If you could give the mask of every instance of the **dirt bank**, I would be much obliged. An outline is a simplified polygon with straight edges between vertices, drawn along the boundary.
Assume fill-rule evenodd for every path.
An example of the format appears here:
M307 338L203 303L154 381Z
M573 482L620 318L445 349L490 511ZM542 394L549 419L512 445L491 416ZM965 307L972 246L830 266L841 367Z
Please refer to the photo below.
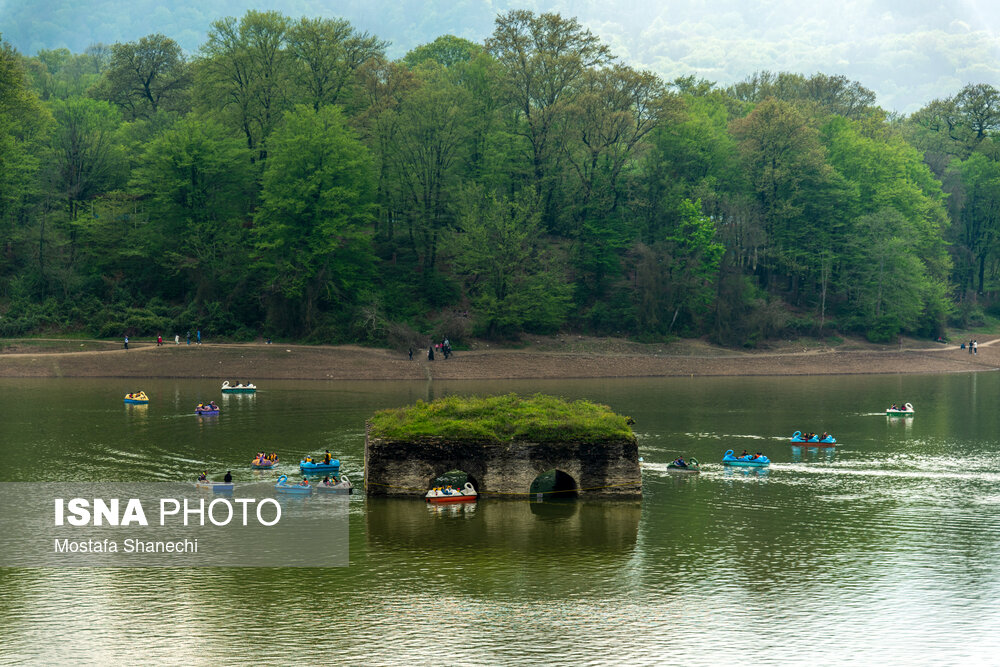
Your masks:
M129 351L98 341L21 341L17 344L5 344L0 359L0 377L87 377L210 378L254 381L267 379L366 380L584 378L615 377L799 375L969 372L1000 369L1000 345L993 345L998 339L985 337L979 341L979 354L971 355L957 346L911 342L891 348L859 344L831 346L791 343L778 350L763 352L737 352L690 340L668 345L641 345L613 339L560 338L539 340L522 349L483 348L458 352L450 359L426 360L426 350L416 351L411 362L404 353L351 346L321 346L245 344L164 345L132 344Z

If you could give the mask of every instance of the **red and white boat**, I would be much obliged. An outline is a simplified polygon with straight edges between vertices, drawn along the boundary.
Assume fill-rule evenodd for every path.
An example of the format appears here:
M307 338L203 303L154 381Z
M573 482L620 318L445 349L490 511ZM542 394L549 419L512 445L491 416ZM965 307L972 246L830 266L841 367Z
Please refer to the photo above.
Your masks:
M449 485L444 487L437 487L429 490L425 496L427 502L435 503L456 502L464 502L475 501L478 497L478 493L470 482L466 482L463 488L457 489Z

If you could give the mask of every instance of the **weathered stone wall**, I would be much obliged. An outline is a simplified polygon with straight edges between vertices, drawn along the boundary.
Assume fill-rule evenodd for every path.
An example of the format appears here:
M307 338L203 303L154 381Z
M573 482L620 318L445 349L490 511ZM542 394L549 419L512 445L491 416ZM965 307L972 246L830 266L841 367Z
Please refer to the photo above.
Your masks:
M407 496L424 496L433 479L450 470L462 470L469 475L481 495L527 496L532 482L540 473L553 469L560 470L572 477L577 484L580 498L641 498L641 483L637 445L634 439L623 438L594 443L543 443L515 442L502 444L464 441L443 442L435 440L387 441L366 434L365 455L365 492L374 495Z

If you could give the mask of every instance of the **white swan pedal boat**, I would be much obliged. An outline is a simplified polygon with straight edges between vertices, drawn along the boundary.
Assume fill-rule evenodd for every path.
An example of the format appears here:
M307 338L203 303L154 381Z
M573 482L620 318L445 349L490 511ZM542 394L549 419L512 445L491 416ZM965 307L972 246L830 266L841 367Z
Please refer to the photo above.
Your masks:
M902 409L895 409L891 408L887 409L886 414L887 417L912 417L915 413L913 406L909 403L905 403Z
M254 384L250 383L245 385L239 382L236 386L231 386L228 380L223 382L221 389L222 393L227 394L248 394L255 393L257 388Z
M462 489L457 489L450 486L432 488L426 493L425 498L427 502L435 503L458 502L464 502L475 501L478 497L478 493L470 482L466 482Z
M315 490L317 493L342 494L349 494L352 492L353 486L349 479L345 476L341 476L339 480L333 480L335 483L326 484L322 482L315 485Z

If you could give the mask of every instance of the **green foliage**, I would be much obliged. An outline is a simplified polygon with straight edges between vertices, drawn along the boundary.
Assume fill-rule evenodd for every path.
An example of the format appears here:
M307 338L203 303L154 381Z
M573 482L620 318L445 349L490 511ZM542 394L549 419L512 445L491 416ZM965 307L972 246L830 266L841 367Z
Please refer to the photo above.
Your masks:
M570 288L558 267L551 260L540 245L540 218L533 192L527 190L513 200L471 189L467 194L460 219L461 231L455 242L455 266L465 277L482 331L489 336L509 336L521 330L549 332L559 329L568 311Z
M482 46L468 40L451 35L442 35L433 41L414 48L402 59L408 67L413 68L429 60L433 61L446 67L470 61L484 50Z
M470 397L450 396L427 403L419 401L413 406L379 411L369 421L369 437L395 441L430 439L437 440L464 440L480 443L489 443L519 441L540 443L551 442L591 443L615 439L626 439L634 441L635 437L623 416L615 414L608 407L581 400L570 402L560 398L539 394L527 397L508 394L488 397Z
M111 48L110 60L95 91L97 96L115 103L131 118L148 118L155 115L161 110L172 110L181 111L186 109L190 72L180 47L175 41L161 34L154 34L142 38L136 42L114 44Z
M371 258L369 241L363 230L371 220L372 168L368 152L355 138L337 107L326 106L317 111L301 104L287 114L272 140L272 153L264 174L260 208L257 212L255 234L259 268L273 308L284 308L290 300L301 305L301 323L308 328L317 317L318 310L352 300L352 296L368 274Z
M724 248L717 240L714 223L700 212L700 203L684 199L676 213L677 223L649 246L639 242L633 249L634 266L633 297L636 306L637 324L642 332L664 334L680 331L691 333L701 330L715 292L715 282Z
M342 103L351 91L354 76L360 66L368 60L383 56L387 43L368 34L358 32L345 19L311 18L303 17L297 22L291 24L287 32L288 50L296 61L292 66L292 76L297 82L303 92L301 96L317 110L323 105Z
M608 46L573 18L522 10L503 12L483 45L446 34L391 62L386 42L339 19L288 16L257 10L209 23L203 48L184 56L182 35L155 34L75 53L55 48L24 59L5 44L0 53L0 333L81 328L112 336L198 327L242 339L260 332L311 341L422 344L428 337L506 337L571 328L655 340L707 334L723 344L752 346L778 335L828 335L834 327L886 341L901 332L934 337L952 317L967 324L1000 301L1000 94L988 84L972 84L902 120L876 108L871 91L839 75L760 72L726 89L690 76L666 85L657 75L618 64Z

